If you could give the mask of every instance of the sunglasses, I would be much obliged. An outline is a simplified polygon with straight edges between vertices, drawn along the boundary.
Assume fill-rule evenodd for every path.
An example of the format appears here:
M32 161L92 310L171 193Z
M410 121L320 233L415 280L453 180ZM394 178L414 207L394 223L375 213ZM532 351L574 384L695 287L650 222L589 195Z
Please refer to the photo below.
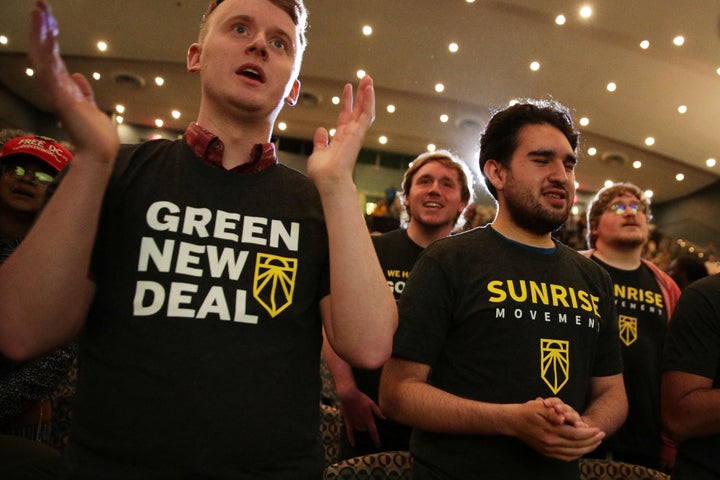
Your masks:
M26 174L30 174L32 179L32 183L37 184L39 183L48 184L53 182L54 176L45 172L33 170L19 165L8 164L3 166L3 173L11 173L18 179L24 178Z
M636 216L639 213L645 213L644 207L637 203L623 204L625 203L615 203L608 207L607 211L613 212L619 216L625 215L627 213L631 213Z

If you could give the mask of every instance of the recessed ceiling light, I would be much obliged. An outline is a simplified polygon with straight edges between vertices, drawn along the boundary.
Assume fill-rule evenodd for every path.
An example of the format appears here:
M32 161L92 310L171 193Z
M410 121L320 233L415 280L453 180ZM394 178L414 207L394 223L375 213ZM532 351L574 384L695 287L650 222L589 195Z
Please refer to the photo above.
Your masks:
M97 49L102 52L103 52L107 51L108 47L108 44L104 41L98 41L97 44Z
M652 136L648 137L647 137L644 142L647 146L651 146L654 145L655 141L654 137L650 137Z
M172 110L171 115L174 119L179 119L181 116L181 112L178 110Z
M388 105L387 105L386 109L388 113L393 113L397 110L396 109L395 105L391 104L390 104Z
M125 106L121 104L117 104L115 107L115 111L121 114L125 112Z
M653 190L649 190L649 189L644 192L644 196L649 199L653 197L654 195L654 194Z
M685 39L682 35L678 35L673 39L673 43L677 46L682 46L684 43Z
M586 117L582 117L581 119L580 117L579 123L581 126L585 126L589 125L590 122L588 118Z
M451 53L455 53L459 51L459 46L457 43L453 42L448 45L448 49Z
M1 35L0 38L0 44L5 45L9 44L8 43L8 37L4 35Z
M383 135L378 138L379 143L384 145L385 144L388 142L388 138L387 137Z
M330 136L334 136L336 132L336 129L335 128L331 128L329 131Z
M119 124L122 124L124 121L124 117L120 115L116 115L115 117L115 121Z
M597 153L597 149L594 147L589 147L587 151L588 155L593 156L595 156Z
M101 79L101 74L98 72L93 72L92 76L95 81L96 79L96 81Z
M540 68L540 63L537 61L532 61L530 64L530 69L533 71L538 71Z
M607 188L611 187L614 183L613 181L608 179L609 180L605 180L604 185Z
M564 15L560 14L555 18L555 23L558 25L564 25L566 22L566 18Z
M372 27L368 25L364 25L362 29L362 33L366 36L368 36L372 35L373 31Z
M579 12L581 17L583 18L587 18L591 17L593 12L591 7L586 5L581 8Z
M644 40L640 42L640 48L644 49L648 49L650 45L650 43L648 40Z
M281 121L281 122L278 123L278 129L282 131L285 131L287 129L287 125L286 123Z
M683 105L680 105L677 110L681 114L683 114L687 112L687 106Z
M440 83L437 83L435 86L435 91L439 93L443 92L445 89L445 88L444 84Z
M713 158L708 158L705 163L709 167L714 167L716 164L716 160Z
M642 167L642 162L638 160L635 160L632 165L634 167L632 168L638 169Z
M161 119L156 119L154 123L159 128L163 127L164 123L165 122Z
M431 152L434 152L436 149L436 145L431 143L427 145L427 150Z
M154 80L157 86L163 86L165 81L163 77L157 76Z
M365 77L366 75L366 71L359 69L356 73L357 78L361 79Z
M25 72L27 76L32 77L34 74L34 70L31 68L26 68Z
M446 114L441 114L440 116L440 120L443 124L444 123L448 122L449 118L450 117Z
M617 88L617 85L613 82L609 82L606 87L609 92L615 92Z
M677 173L675 177L677 181L683 181L684 179L685 178L683 173Z
M333 96L331 100L332 103L336 105L340 103L340 98L337 96Z

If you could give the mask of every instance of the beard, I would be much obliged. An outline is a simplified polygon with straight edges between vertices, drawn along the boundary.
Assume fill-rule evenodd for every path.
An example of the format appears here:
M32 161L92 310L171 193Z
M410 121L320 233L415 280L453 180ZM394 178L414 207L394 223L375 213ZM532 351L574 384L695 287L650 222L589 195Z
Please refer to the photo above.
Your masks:
M526 190L513 188L512 187L504 189L505 201L505 206L513 222L520 228L537 235L542 235L553 232L562 226L566 221L569 215L571 207L570 202L566 202L565 208L561 209L555 209L543 206L532 194L531 192Z

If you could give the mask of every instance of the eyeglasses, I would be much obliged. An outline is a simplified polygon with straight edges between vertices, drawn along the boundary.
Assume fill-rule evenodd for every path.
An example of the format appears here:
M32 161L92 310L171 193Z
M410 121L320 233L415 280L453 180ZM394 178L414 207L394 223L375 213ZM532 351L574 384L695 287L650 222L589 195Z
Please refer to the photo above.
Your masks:
M54 176L45 172L33 170L19 165L7 164L2 166L3 173L12 173L16 178L21 179L27 174L31 174L32 183L36 184L40 183L45 184L53 183Z
M609 206L607 210L613 212L619 216L625 215L627 213L631 213L636 216L639 213L645 213L645 207L637 203L623 204L625 203L616 203Z

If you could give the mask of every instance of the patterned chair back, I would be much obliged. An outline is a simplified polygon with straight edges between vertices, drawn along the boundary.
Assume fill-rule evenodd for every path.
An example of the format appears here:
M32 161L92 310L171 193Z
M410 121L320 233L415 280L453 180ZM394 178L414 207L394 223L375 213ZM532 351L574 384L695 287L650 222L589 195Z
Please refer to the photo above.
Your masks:
M664 473L649 468L644 466L630 464L618 461L595 459L584 458L579 460L581 476L581 480L670 480L670 476Z
M354 480L358 479L369 480L412 480L411 469L412 459L408 451L389 451L351 458L328 466L325 470L323 480Z

